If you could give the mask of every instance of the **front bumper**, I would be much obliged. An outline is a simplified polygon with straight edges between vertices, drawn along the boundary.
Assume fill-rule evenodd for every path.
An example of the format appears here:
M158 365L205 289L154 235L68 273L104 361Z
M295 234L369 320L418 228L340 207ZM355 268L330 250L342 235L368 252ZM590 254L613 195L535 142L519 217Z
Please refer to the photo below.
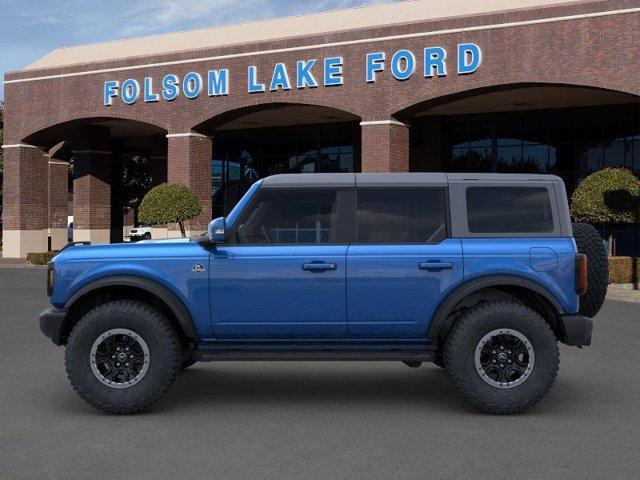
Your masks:
M63 329L64 324L68 311L53 308L49 308L40 314L39 319L40 329L44 335L51 339L54 344L59 346L66 342L66 335Z
M579 315L562 315L560 318L564 336L563 343L570 346L586 346L591 345L591 339L593 327L593 321L589 318Z

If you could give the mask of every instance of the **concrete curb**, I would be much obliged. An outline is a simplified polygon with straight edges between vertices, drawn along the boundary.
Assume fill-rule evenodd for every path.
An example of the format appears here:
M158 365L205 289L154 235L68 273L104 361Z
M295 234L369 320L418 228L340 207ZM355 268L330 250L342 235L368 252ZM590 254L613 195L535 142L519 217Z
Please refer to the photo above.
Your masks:
M42 265L20 264L0 264L0 269L46 269L46 266Z
M609 300L614 300L635 303L640 303L640 290L636 290L623 286L612 286L610 285L608 289L606 298Z

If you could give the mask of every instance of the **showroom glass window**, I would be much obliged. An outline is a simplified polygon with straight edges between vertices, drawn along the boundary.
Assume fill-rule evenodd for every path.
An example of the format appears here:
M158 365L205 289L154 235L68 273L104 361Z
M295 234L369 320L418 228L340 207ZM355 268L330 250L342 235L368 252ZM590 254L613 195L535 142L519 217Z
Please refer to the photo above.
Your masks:
M257 129L219 132L214 139L214 159L212 163L212 195L213 217L226 215L256 180L272 175L286 173L315 173L326 172L335 173L356 171L360 138L359 124L350 122L309 127L292 127L272 129Z
M447 139L443 170L455 172L544 173L556 174L564 180L570 195L578 183L592 173L604 167L625 167L640 175L640 107L624 105L604 108L563 109L546 111L508 112L470 116L463 115L444 121L444 133L443 138Z

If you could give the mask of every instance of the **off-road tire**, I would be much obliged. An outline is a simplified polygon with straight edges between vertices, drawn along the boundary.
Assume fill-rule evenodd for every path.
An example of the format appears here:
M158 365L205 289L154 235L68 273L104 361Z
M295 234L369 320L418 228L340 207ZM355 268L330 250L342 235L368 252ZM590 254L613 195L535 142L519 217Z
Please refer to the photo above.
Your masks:
M588 281L588 287L586 293L580 296L580 307L579 312L588 317L594 317L600 310L605 300L609 279L607 252L606 251L601 237L597 230L590 224L578 223L572 225L574 238L577 246L578 252L584 254L588 257L587 277Z
M559 366L559 349L555 335L543 318L534 311L516 301L494 301L481 303L469 309L455 322L446 338L444 352L444 365L455 389L474 407L484 412L495 414L513 414L522 412L536 404L548 393L556 378ZM496 329L510 329L520 332L530 341L535 357L534 365L528 377L521 384L508 388L498 388L487 383L479 374L474 361L475 351L483 337Z
M69 381L80 397L90 405L108 413L117 414L134 414L148 409L165 394L176 378L182 361L182 352L178 335L173 326L161 312L143 302L128 300L120 300L102 304L87 312L78 322L72 330L67 343L65 361ZM102 335L112 329L129 329L141 337L147 344L149 351L149 365L145 375L137 384L121 389L116 389L103 384L93 372L90 363L90 354L93 343Z

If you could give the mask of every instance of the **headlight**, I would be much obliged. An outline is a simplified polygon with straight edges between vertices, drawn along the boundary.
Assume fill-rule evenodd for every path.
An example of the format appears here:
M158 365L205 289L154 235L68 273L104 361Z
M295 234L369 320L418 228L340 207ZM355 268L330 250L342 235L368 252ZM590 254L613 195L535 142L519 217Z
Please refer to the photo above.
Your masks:
M54 265L51 261L47 265L47 294L49 297L53 294L55 276L54 271Z

